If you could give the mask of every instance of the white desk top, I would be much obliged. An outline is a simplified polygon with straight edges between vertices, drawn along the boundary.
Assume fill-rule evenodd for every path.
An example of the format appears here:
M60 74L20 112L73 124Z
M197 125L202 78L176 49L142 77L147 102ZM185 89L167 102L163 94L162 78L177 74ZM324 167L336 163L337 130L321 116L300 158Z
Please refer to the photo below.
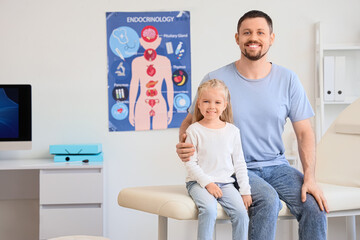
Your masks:
M0 160L0 170L29 170L34 169L32 170L41 169L67 169L88 168L102 168L104 163L100 162L91 162L87 163L77 162L55 162L51 159L12 159L10 160Z

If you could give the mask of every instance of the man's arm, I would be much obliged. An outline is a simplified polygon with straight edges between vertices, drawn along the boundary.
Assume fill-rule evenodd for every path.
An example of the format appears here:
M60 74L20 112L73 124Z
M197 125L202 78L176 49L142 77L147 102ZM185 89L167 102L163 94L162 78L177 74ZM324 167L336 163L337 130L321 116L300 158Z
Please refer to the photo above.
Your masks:
M180 159L184 162L185 162L189 161L191 156L193 155L195 150L193 145L190 143L185 143L186 137L186 129L191 125L192 119L192 114L188 113L188 114L181 124L179 131L179 142L176 146L176 151Z
M186 132L187 128L191 125L192 121L192 115L193 114L189 113L188 114L184 120L183 121L179 129L179 140L180 142L184 142L186 138L186 137L184 139L182 138L184 134L186 135Z
M301 194L302 202L306 202L306 193L313 195L322 211L325 209L326 212L328 212L328 207L327 202L324 196L322 191L316 183L315 174L315 138L314 133L312 129L311 124L309 119L298 121L292 123L297 138L299 154L301 160L304 173L304 181Z

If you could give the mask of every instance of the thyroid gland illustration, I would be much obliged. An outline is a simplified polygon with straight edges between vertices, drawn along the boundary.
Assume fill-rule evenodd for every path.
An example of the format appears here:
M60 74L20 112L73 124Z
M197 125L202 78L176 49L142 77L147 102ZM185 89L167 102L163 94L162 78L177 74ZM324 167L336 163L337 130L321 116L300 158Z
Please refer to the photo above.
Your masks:
M129 97L129 121L131 125L135 127L135 130L149 130L150 128L152 117L152 129L166 129L172 120L173 114L173 109L174 89L172 80L171 63L168 58L157 54L156 49L160 45L161 41L156 28L152 26L147 26L142 29L140 41L141 46L145 49L144 55L133 59L131 68L132 76L130 84ZM163 84L166 84L166 100L161 92ZM167 107L168 103L169 109Z

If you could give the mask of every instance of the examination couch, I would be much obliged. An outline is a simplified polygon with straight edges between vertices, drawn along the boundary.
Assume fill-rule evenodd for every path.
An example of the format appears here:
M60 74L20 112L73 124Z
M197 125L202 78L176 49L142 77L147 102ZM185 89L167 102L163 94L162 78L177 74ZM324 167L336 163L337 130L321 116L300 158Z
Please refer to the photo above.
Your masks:
M333 123L322 138L317 147L317 160L316 175L318 183L327 199L330 211L327 217L346 217L346 237L343 239L352 240L356 240L356 222L355 217L360 214L360 98L343 111ZM118 195L118 203L120 206L158 215L158 240L167 240L167 228L168 218L180 220L196 220L198 212L196 206L193 201L188 195L184 184L180 185L166 186L154 186L132 187L122 189ZM294 218L286 206L283 202L283 207L279 214L279 220ZM228 221L228 216L218 203L218 212L217 221Z

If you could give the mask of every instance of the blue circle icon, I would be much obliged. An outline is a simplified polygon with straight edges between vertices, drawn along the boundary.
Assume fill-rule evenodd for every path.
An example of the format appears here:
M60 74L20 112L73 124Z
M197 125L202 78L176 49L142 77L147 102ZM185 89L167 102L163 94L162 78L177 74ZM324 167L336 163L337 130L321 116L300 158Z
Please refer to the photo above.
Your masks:
M123 60L136 54L140 46L139 37L135 30L129 27L120 27L113 30L109 39L109 44L111 49L114 54L118 56Z
M128 109L128 108L124 103L119 102L113 105L111 110L111 114L115 119L119 120L123 120L128 117L129 112Z
M174 98L174 105L177 110L178 111L180 112L187 111L190 105L190 99L187 94L179 93L181 94L177 94Z

